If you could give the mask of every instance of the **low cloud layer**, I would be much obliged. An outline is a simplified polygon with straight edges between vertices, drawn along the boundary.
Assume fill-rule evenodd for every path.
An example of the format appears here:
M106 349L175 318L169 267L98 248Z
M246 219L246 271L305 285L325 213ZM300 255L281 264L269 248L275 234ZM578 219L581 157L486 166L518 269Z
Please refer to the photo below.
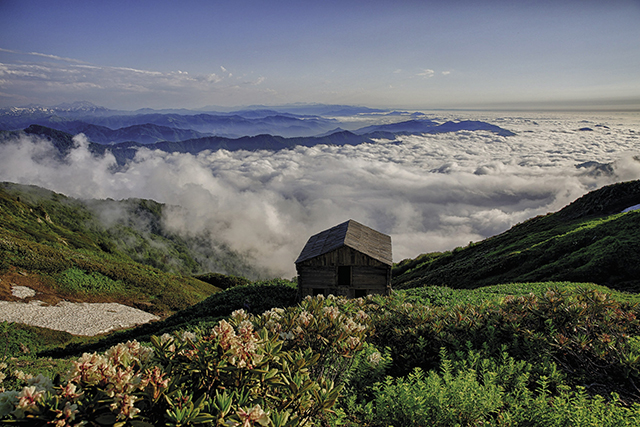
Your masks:
M512 137L502 137L486 132L463 132L435 135L401 137L397 140L343 147L329 146L302 147L274 152L204 152L197 155L170 153L141 149L134 160L123 170L115 171L113 157L94 158L90 155L82 136L76 136L77 147L62 161L54 160L47 142L31 138L0 146L0 180L39 185L70 196L84 198L147 198L179 207L168 211L166 222L172 229L186 234L207 231L236 250L253 258L256 264L270 269L274 275L292 277L295 273L294 262L309 236L351 218L392 236L394 261L427 252L447 250L500 233L515 224L537 215L558 210L587 192L606 184L640 178L640 164L632 158L640 154L640 130L634 122L621 117L598 118L552 117L494 117L464 117L487 120L518 133ZM613 163L613 175L602 174L593 168L576 168L577 163L592 162ZM579 131L588 126L593 131Z

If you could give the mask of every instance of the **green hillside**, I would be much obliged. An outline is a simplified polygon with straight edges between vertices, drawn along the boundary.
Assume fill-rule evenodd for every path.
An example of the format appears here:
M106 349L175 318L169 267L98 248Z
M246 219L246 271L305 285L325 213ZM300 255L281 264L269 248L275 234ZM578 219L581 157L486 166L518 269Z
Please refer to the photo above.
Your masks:
M620 212L625 209L640 203L640 181L632 181L607 186L587 194L558 212L533 218L497 236L449 252L424 254L414 259L405 260L394 266L392 286L396 289L406 289L427 286L445 286L453 288L471 288L513 282L558 281L590 282L625 291L640 292L640 211Z
M157 314L169 314L192 305L219 291L218 287L189 276L188 273L202 273L201 267L184 242L175 239L148 225L159 221L162 205L146 200L128 200L119 205L120 210L130 213L119 217L129 219L115 222L108 227L101 223L92 209L85 203L38 187L1 183L0 191L0 299L11 299L11 284L28 286L37 291L36 299L54 303L61 299L74 301L119 302L138 307ZM146 220L143 226L146 232L139 231L132 223ZM115 201L94 202L103 204L102 210Z

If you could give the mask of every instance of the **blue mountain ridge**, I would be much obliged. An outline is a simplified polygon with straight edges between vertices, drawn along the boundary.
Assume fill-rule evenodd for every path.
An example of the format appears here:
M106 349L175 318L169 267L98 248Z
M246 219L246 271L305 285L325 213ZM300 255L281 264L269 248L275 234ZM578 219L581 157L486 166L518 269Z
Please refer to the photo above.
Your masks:
M411 120L405 122L366 128L368 132L362 134L362 130L354 132L338 129L320 136L287 138L280 136L268 134L250 135L234 138L219 136L208 136L176 141L162 141L146 144L136 141L121 142L109 145L97 143L90 138L90 150L97 154L103 154L108 150L114 155L120 165L124 165L127 161L132 159L140 148L144 147L155 150L196 154L206 150L214 151L223 149L230 151L245 150L249 151L266 150L276 151L301 146L310 147L323 144L340 146L345 145L358 145L364 143L371 143L378 139L394 140L399 134L415 134L453 132L464 130L472 131L481 130L493 132L499 135L508 136L515 135L511 131L483 122L472 121L450 122L439 124L430 120ZM26 128L23 132L34 135L39 135L51 140L61 156L65 155L73 146L73 134L44 126L35 124ZM8 132L14 134L19 132Z
M465 120L456 122L450 121L440 124L432 120L424 119L420 120L411 120L398 123L368 126L355 131L356 134L366 134L374 132L390 132L396 134L429 134L455 132L464 130L469 131L476 131L480 130L489 131L502 136L512 136L516 134L508 130L492 124L480 121Z

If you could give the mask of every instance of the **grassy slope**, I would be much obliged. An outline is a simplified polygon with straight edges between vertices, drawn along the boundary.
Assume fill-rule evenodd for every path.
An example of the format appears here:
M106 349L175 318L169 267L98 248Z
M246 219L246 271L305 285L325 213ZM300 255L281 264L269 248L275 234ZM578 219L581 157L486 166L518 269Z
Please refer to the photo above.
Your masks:
M110 234L98 226L91 211L79 201L35 187L19 187L4 183L0 188L0 297L11 300L10 287L12 283L29 286L39 292L36 298L52 303L62 298L79 301L114 301L136 306L158 314L169 314L192 305L219 291L217 287L196 279L166 272L137 262L120 250Z
M514 227L506 232L478 243L449 252L424 254L412 260L405 260L395 266L393 273L393 288L404 289L433 285L457 288L471 288L513 282L556 281L591 282L624 291L640 292L640 230L640 211L634 211L623 214L619 212L627 207L640 203L640 180L604 187L588 194L556 213L536 217Z
M187 275L207 273L211 271L223 271L234 276L243 276L255 279L262 278L264 272L259 271L241 256L215 240L212 236L197 235L189 237L184 237L171 231L164 226L163 218L167 209L178 209L150 200L141 199L111 200L79 200L67 197L36 186L29 186L7 183L0 183L0 187L9 197L45 211L54 222L65 226L74 233L88 234L97 238L95 242L106 252L118 251L123 253L134 261L157 268L165 272Z

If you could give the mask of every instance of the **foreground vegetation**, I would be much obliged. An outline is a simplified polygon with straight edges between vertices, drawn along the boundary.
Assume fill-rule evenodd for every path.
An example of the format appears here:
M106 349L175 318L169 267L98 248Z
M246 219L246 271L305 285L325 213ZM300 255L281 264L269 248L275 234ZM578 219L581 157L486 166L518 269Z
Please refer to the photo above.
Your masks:
M189 425L296 426L300 425L437 426L632 426L640 424L640 333L638 297L587 284L561 283L510 284L465 291L436 287L397 292L390 296L351 300L316 297L294 304L251 313L238 306L231 314L211 323L195 321L217 310L207 299L182 322L172 321L161 334L120 343L101 353L89 353L66 360L68 372L59 371L47 378L38 374L48 369L45 358L32 358L33 364L16 365L30 356L7 361L0 411L6 423L73 425L86 420L92 425ZM217 299L229 291L229 305L244 305L247 297L261 291L266 301L271 289L294 294L294 287L265 283L254 286L239 286L216 295ZM5 336L14 341L14 330L6 328Z

